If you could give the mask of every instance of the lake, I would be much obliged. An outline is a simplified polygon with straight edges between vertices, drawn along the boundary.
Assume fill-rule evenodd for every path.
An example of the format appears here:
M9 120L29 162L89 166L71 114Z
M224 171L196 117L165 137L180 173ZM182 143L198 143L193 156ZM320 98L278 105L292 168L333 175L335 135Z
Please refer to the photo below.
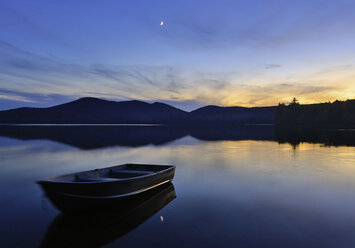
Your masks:
M158 126L0 126L0 159L1 163L0 200L0 243L2 247L49 247L59 241L78 247L312 247L355 247L355 130L278 130L271 126L253 126L241 128L194 128L190 130ZM122 164L129 163L176 164L176 171L172 186L144 206L123 217L124 225L119 222L87 222L82 225L70 217L61 215L46 197L36 181L45 177ZM112 234L108 239L100 232L101 224L103 229ZM168 195L170 199L163 204L159 202ZM79 225L79 228L71 230L71 225ZM90 234L86 229L98 231Z

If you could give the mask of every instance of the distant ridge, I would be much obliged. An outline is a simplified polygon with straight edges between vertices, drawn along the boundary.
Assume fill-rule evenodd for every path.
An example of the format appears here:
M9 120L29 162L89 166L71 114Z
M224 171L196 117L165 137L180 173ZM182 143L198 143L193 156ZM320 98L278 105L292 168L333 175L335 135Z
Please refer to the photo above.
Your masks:
M196 123L201 122L211 122L226 123L253 124L270 124L274 123L274 118L277 108L276 106L268 107L254 107L250 108L244 107L223 107L212 105L202 107L191 112L192 117L192 121Z
M163 103L152 103L152 104L136 100L119 102L103 100L96 98L86 97L74 101L46 108L21 108L3 111L0 111L0 123L53 123L58 124L67 123L71 123L75 124L80 123L90 123L94 124L105 123L111 124L115 123L120 124L140 123L153 124L174 122L185 119L188 116L186 112Z
M2 111L0 111L0 123L42 124L140 124L158 124L181 125L189 125L242 124L273 123L275 114L277 107L257 107L253 108L208 106L200 108L190 112L187 112L164 103L157 102L151 103L136 100L116 102L90 97L85 97L74 101L46 108L34 108L26 107Z

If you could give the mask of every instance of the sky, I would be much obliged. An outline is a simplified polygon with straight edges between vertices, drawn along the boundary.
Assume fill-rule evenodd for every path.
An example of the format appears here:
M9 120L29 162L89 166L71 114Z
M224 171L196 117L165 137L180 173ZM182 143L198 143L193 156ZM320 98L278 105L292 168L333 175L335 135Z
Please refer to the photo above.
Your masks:
M270 106L290 102L294 96L302 103L323 102L355 98L355 0L321 0L177 0L84 0L0 0L0 110L24 106L46 107L89 96L118 101L136 99L150 102L161 101L186 110L192 110L204 105L237 106Z

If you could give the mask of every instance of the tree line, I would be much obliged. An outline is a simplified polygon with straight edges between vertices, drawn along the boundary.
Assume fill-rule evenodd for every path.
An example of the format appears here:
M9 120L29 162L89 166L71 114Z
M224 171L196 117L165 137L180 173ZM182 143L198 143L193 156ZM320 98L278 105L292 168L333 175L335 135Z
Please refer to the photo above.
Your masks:
M331 103L331 102L316 104L312 104L304 105L300 104L296 98L293 98L292 102L288 105L279 103L275 117L275 121L276 125L299 126L321 126L344 127L355 127L355 99L349 99L345 101L341 101L337 100Z

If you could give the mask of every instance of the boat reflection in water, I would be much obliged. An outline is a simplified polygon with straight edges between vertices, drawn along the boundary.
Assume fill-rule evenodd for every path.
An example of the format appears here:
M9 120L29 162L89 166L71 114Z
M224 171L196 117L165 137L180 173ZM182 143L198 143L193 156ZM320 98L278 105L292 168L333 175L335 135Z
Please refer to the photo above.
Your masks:
M67 214L60 214L54 219L49 227L40 247L100 247L112 242L136 228L165 206L176 197L176 195L173 184L169 182L134 196L123 199L117 199L109 204L83 213L74 212L70 213L71 207L76 210L78 206L73 206L69 201L65 203L62 202L60 208L65 208ZM48 196L53 204L59 202L52 196Z

